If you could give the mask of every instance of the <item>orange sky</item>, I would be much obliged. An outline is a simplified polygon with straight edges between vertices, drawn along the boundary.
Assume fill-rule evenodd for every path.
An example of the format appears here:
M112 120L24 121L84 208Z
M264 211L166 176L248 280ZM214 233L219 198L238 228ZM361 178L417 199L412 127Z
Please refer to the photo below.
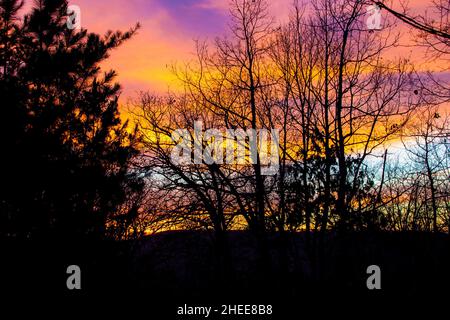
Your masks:
M107 69L114 69L119 73L118 81L122 84L123 90L121 102L126 102L127 98L134 95L138 90L147 90L159 93L167 92L169 88L173 90L177 88L177 83L170 70L170 66L176 62L183 62L193 58L194 44L194 39L208 39L227 34L228 10L228 0L71 0L69 4L75 4L80 7L82 16L81 20L83 28L103 34L109 29L118 30L126 30L137 22L143 24L139 34L114 52L111 57L103 66ZM269 0L271 13L280 21L286 19L289 13L292 0ZM395 54L401 56L409 56L418 63L423 62L423 56L418 48L401 48ZM408 3L413 13L423 13L426 7L431 4L431 0L413 0ZM404 26L406 37L412 33ZM440 68L439 64L434 66Z
M228 18L228 0L101 0L97 1L87 0L76 0L69 3L80 6L82 15L82 27L102 34L109 29L126 30L137 22L141 23L142 27L138 35L114 52L109 60L104 64L105 68L115 69L119 74L119 81L123 87L122 102L139 90L148 90L160 93L167 92L168 89L176 89L177 85L173 75L169 69L172 64L189 60L193 58L194 40L214 39L214 37L226 34ZM271 10L273 14L282 17L288 15L290 0L278 0L271 3Z

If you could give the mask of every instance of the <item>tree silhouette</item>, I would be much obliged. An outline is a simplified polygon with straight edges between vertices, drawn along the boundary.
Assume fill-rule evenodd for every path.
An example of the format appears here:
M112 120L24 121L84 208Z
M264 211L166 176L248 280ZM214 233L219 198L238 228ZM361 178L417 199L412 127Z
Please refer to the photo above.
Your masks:
M67 1L37 0L30 12L21 19L19 15L23 2L15 0L0 1L0 72L0 99L2 103L3 123L0 130L3 139L2 180L5 190L0 194L1 218L1 235L11 238L32 238L53 235L68 237L102 237L105 233L108 219L117 214L119 206L142 187L140 180L129 170L132 158L136 153L137 135L121 121L118 109L119 85L113 82L116 72L109 71L102 74L99 64L108 57L110 51L132 37L139 25L124 33L110 31L103 37L85 30L70 30L66 25ZM133 214L135 207L120 214Z

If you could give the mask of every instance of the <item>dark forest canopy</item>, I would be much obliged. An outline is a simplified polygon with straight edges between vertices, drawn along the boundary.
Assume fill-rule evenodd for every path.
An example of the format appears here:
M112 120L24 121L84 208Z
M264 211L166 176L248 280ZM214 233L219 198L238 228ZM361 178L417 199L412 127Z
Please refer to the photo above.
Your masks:
M387 59L385 53L399 45L392 20L385 21L383 33L367 29L365 18L367 2L359 0L345 1L313 0L308 10L297 2L292 8L289 20L280 26L275 24L266 1L231 0L230 37L217 38L212 44L196 43L197 60L174 70L186 92L161 96L143 93L133 106L137 124L135 128L121 121L118 106L120 86L114 82L115 72L101 70L100 65L112 51L137 33L138 25L126 32L109 32L104 36L67 27L67 1L36 1L26 16L19 16L23 1L0 1L0 94L3 124L0 130L3 141L0 235L9 238L28 238L53 234L68 237L89 237L138 238L146 233L170 229L213 229L220 239L227 230L247 229L264 238L266 232L383 230L448 232L450 196L448 138L449 119L438 108L448 97L448 88L432 74L422 75L408 59ZM259 150L256 163L244 166L201 162L192 166L178 166L170 159L173 131L182 128L193 128L196 121L202 121L206 129L276 129L280 132L278 149L279 169L274 175L265 176ZM409 160L405 162L391 161L389 145L392 141L402 144ZM368 165L375 157L378 168Z

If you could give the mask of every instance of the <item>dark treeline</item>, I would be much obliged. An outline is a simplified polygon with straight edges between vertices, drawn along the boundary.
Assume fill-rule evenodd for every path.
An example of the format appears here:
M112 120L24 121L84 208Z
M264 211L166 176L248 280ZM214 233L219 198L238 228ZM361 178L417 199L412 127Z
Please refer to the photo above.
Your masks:
M209 261L221 284L235 285L247 280L235 275L240 255L230 240L245 241L247 235L253 236L256 269L252 284L276 272L278 283L288 283L287 270L305 275L304 259L308 260L309 280L328 276L339 259L350 261L362 251L350 249L353 240L368 241L364 234L397 232L416 245L422 243L410 233L431 232L440 240L450 227L450 186L449 119L441 105L449 101L450 90L437 75L419 70L407 57L397 58L390 52L400 46L400 38L395 29L398 22L409 18L404 14L383 16L383 31L366 30L366 7L372 3L360 0L312 0L307 6L295 2L287 23L276 25L264 0L235 0L230 3L231 22L229 36L208 43L196 42L196 60L174 68L184 91L161 96L144 92L130 105L136 125L121 121L118 105L120 86L114 82L115 71L101 71L100 65L110 53L137 32L139 25L126 32L109 32L103 36L67 28L67 2L39 0L26 15L20 14L24 2L16 0L0 0L0 96L2 116L2 190L0 194L0 239L4 243L50 240L53 246L111 240L100 251L84 246L62 253L62 262L79 259L94 268L111 263L121 269L120 261L105 257L109 252L138 244L138 258L145 251L146 235L169 230L196 230L200 239L204 234L213 235L213 255ZM172 134L179 129L187 129L192 141L197 141L193 128L200 121L204 131L279 129L278 147L274 154L279 162L276 172L268 175L262 149L257 150L256 163L220 164L201 153L202 164L178 164L173 161L173 147L181 141ZM416 42L428 46L435 59L448 59L447 25L435 25L424 16L419 22L437 32L419 28ZM14 257L29 254L38 259L46 259L46 254L33 248L22 252L12 249ZM199 143L206 149L214 144L205 136ZM177 255L176 244L163 253ZM448 18L448 6L441 6L439 12ZM398 243L381 238L373 243ZM123 267L128 271L147 265L140 265ZM244 140L244 150L250 151L249 141ZM395 155L396 146L401 146L402 153Z
M150 190L159 196L155 199L148 198L150 208L158 208L154 228L211 229L219 235L227 230L248 229L259 235L269 232L301 231L321 233L331 230L340 232L357 231L422 231L449 232L449 119L441 105L448 102L449 92L444 82L435 75L418 69L409 58L395 56L392 51L401 45L395 18L384 16L383 31L368 30L366 24L366 1L324 1L313 1L307 6L296 4L292 7L289 22L276 26L265 1L231 1L230 37L216 39L213 43L196 43L196 60L185 65L175 66L174 70L183 85L184 92L162 97L145 92L131 106L143 135L140 165L145 172ZM259 158L265 151L259 150L257 162L246 165L207 163L217 146L209 136L198 140L193 127L200 122L204 130L221 130L223 137L219 140L236 147L236 140L225 136L225 130L279 129L278 147L279 171L274 175L264 175L267 164ZM172 161L173 147L181 141L171 134L178 129L188 129L187 143L200 144L207 151L201 155L202 164L179 166ZM431 41L430 37L420 35L417 41ZM249 140L245 140L246 151L250 152ZM446 54L441 50L440 58L445 62Z
M442 105L448 102L449 88L437 74L424 72L407 57L398 57L392 52L401 45L396 16L383 15L383 31L367 30L367 1L346 1L316 0L306 6L295 2L288 21L280 25L273 22L266 1L231 1L231 19L229 36L210 42L196 42L196 59L186 64L174 66L174 71L183 85L183 92L162 96L144 93L130 105L142 134L142 153L138 163L145 176L151 195L145 205L155 211L149 231L172 230L207 230L213 235L214 251L219 258L208 260L217 266L214 270L223 282L258 288L255 292L266 292L270 277L288 291L307 286L323 289L328 278L342 289L351 274L357 275L372 261L388 262L390 255L393 265L400 265L415 251L419 262L411 263L410 277L428 261L433 272L440 275L443 284L448 280L444 273L447 255L431 258L425 253L436 249L434 240L419 241L421 232L430 233L430 239L441 239L441 233L449 233L450 214L449 119ZM257 162L243 164L210 162L212 154L221 159L220 148L229 143L236 148L241 143L225 134L226 130L271 129L279 129L278 149L279 169L274 175L263 174L268 167L259 157ZM256 239L252 253L259 257L247 283L234 272L244 258L237 253L235 241L243 241L235 230L245 230ZM187 129L187 135L181 139L187 147L199 146L207 151L201 154L188 150L188 159L201 157L202 164L178 164L173 161L173 147L181 142L173 132L178 129ZM217 135L199 138L194 129L199 122L205 130L216 130ZM418 45L427 45L435 35L417 32ZM410 293L427 287L412 280L404 289ZM404 234L399 239L372 235L392 233ZM446 52L441 50L439 56L430 48L433 59L446 59ZM352 279L350 287L356 289L364 281ZM249 155L252 148L248 139L243 145ZM391 279L400 278L398 270L390 274ZM303 284L293 284L295 279L304 279ZM127 237L133 237L135 230L130 228ZM257 156L265 155L261 148ZM434 279L429 286L438 285Z

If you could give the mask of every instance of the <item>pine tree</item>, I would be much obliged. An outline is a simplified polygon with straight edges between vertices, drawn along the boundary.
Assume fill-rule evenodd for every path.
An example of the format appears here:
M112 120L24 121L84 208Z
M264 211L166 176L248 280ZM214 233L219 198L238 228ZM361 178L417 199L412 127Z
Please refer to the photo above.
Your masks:
M140 191L142 183L130 170L131 160L138 153L136 131L130 130L126 122L121 122L118 106L120 86L114 82L115 71L102 72L99 65L108 57L110 52L132 37L140 26L138 25L127 32L109 32L103 37L85 30L70 30L67 26L67 0L38 0L30 12L21 19L18 14L23 2L15 0L1 0L0 5L0 67L0 97L3 121L1 135L3 139L2 182L5 190L0 193L1 221L0 231L3 236L19 238L59 235L66 237L104 237L108 219L115 215L131 193Z

